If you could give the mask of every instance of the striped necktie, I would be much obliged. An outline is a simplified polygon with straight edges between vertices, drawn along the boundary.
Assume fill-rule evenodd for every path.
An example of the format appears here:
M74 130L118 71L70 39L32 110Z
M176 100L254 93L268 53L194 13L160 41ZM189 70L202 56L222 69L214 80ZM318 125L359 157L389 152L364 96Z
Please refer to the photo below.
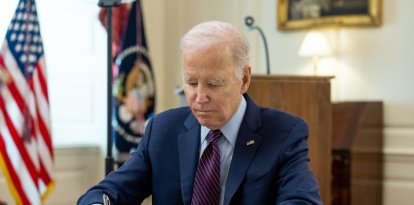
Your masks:
M194 182L194 185L192 199L192 205L216 205L219 203L220 189L220 152L219 147L217 142L222 135L222 132L219 130L211 130L208 135L208 140L209 144L204 151L199 161Z

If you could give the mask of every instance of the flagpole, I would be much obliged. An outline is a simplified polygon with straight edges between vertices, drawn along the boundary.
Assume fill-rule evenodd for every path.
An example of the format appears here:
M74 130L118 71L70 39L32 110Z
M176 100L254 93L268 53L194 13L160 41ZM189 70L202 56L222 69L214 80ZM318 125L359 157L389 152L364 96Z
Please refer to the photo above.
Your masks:
M113 139L112 136L112 123L111 125L112 119L112 80L113 76L112 67L113 62L112 53L112 8L120 5L121 0L99 0L98 5L106 8L107 16L106 14L107 22L107 27L106 25L107 31L107 152L105 160L105 175L107 175L113 170L114 166L114 160L112 154Z

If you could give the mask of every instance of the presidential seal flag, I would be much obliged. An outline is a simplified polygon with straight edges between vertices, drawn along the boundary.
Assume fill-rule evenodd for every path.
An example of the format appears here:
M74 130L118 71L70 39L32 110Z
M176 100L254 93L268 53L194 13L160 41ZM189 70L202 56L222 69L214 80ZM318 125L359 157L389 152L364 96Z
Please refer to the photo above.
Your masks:
M54 183L52 175L53 171L53 151L50 130L49 105L43 45L38 20L35 0L20 0L14 15L7 30L6 37L1 48L0 57L0 165L16 204L42 204Z
M119 68L119 72L114 83L114 93L115 97L114 110L115 119L114 128L114 140L115 146L119 152L124 152L129 153L131 150L136 148L144 133L145 125L148 119L152 117L154 113L155 97L155 85L146 42L142 15L141 2L142 1L138 0L132 3L127 26L123 40L121 50L118 55L116 61Z

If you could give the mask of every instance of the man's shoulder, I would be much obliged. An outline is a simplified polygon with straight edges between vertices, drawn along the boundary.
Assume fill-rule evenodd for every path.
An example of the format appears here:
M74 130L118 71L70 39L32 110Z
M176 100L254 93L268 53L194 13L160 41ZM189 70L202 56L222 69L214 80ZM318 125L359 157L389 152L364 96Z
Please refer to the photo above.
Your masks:
M157 114L152 118L150 123L149 124L151 128L152 135L158 135L162 136L166 133L170 133L171 135L173 133L182 131L184 129L185 123L191 114L191 110L187 107L179 107L181 108L176 108L164 111Z
M166 119L171 120L171 118L178 119L176 120L180 119L181 120L187 118L191 113L191 109L187 106L183 107L180 107L167 110L159 113L155 115L154 119L157 120L162 120Z
M272 122L272 124L275 123L280 125L283 124L288 124L293 125L304 121L302 118L291 113L281 110L273 108L267 108L261 107L260 109L261 117L263 122Z
M261 107L260 110L261 116L263 117L281 119L286 120L299 121L300 121L304 120L300 117L288 112L281 110L273 108Z
M247 108L245 116L245 119L248 119L248 121L252 122L252 119L256 119L259 121L258 125L264 126L270 129L280 129L278 128L286 129L290 129L300 123L302 123L305 121L299 117L285 111L276 108L264 107L258 105L246 94L244 96L247 102Z

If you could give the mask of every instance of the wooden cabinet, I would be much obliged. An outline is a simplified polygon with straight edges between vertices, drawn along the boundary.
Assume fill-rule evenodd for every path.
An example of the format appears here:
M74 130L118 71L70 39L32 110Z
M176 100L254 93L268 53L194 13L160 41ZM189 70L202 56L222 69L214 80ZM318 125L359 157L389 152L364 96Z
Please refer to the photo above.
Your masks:
M321 196L325 204L331 201L331 149L332 111L330 93L330 81L331 77L307 76L286 76L264 75L253 75L248 93L256 103L262 106L276 108L293 114L301 117L308 123L310 131L308 141L309 145L310 167L313 171L320 185L321 191Z
M333 103L333 127L332 150L333 161L332 168L333 172L332 189L332 205L382 205L383 155L382 151L383 145L383 113L382 108L383 106L381 102L342 102L340 103Z

